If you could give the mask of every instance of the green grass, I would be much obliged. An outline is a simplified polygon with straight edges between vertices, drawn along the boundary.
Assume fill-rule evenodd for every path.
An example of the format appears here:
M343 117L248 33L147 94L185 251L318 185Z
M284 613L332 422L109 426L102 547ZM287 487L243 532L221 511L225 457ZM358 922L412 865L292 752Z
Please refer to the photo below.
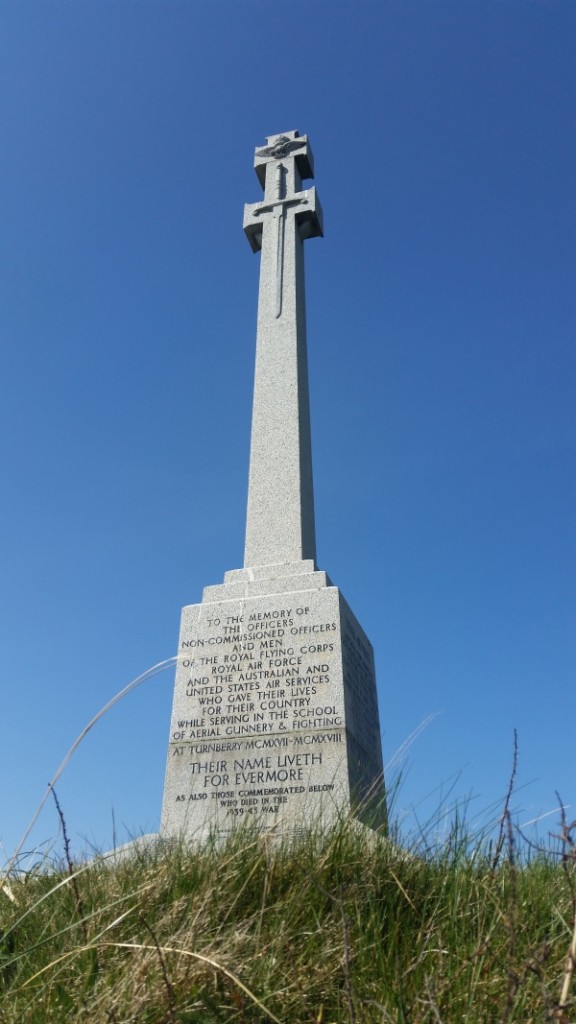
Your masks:
M76 1021L91 1024L223 1024L227 1022L302 1024L386 1024L444 1024L512 1022L575 1021L576 1011L570 997L561 1011L559 1002L574 925L573 848L564 842L564 862L548 853L526 857L508 841L494 867L494 851L471 839L459 825L440 847L414 855L345 822L324 836L312 831L290 849L243 830L223 847L192 851L179 844L163 850L143 850L113 866L98 859L70 874L67 865L47 866L9 879L0 894L0 1021L4 1024L59 1024Z

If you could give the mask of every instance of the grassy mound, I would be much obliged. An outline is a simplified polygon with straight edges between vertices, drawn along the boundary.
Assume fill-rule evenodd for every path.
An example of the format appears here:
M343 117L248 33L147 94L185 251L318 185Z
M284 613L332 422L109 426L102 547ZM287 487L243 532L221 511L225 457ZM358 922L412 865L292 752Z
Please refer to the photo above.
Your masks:
M456 831L441 849L416 856L345 822L325 836L312 831L289 848L243 830L223 847L144 849L113 865L100 859L74 869L52 866L9 878L0 891L0 1021L4 1024L223 1024L227 1022L302 1024L446 1023L576 1021L569 999L558 1009L574 924L574 862L566 852L562 861L542 853L520 864L517 850L500 859Z

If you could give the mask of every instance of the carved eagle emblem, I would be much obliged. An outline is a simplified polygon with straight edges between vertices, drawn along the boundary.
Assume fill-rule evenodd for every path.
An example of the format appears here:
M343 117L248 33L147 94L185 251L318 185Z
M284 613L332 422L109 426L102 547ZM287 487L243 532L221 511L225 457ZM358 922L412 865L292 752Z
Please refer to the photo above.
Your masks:
M304 139L299 139L291 140L286 136L280 135L272 146L257 148L257 154L260 158L270 156L276 159L281 159L287 157L293 150L298 149L304 144Z

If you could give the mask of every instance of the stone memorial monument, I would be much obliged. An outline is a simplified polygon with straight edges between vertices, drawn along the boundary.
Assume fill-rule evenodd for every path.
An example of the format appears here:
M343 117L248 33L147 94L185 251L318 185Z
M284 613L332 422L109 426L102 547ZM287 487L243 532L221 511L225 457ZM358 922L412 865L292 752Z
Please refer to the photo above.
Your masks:
M226 572L223 584L205 587L202 602L183 608L162 817L162 834L204 838L211 834L226 835L241 822L253 822L258 828L292 832L309 823L328 823L344 810L376 828L385 825L383 770L373 650L341 593L316 566L316 557L306 340L303 240L323 234L321 207L314 188L302 189L302 180L313 177L312 153L307 138L294 131L270 137L255 153L255 170L265 193L262 201L245 206L244 229L253 250L261 252L256 359L244 568Z

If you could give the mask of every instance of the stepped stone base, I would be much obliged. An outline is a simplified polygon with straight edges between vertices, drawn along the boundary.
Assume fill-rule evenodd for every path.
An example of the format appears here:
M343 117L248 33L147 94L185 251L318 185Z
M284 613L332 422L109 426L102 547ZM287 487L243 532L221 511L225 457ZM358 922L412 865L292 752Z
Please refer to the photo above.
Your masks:
M201 840L214 833L225 836L243 822L284 833L317 823L321 825L350 810L363 822L378 828L386 824L379 722L372 647L337 587L309 561L247 568L226 572L224 583L204 589L202 603L183 608L162 818L162 836L186 835Z

